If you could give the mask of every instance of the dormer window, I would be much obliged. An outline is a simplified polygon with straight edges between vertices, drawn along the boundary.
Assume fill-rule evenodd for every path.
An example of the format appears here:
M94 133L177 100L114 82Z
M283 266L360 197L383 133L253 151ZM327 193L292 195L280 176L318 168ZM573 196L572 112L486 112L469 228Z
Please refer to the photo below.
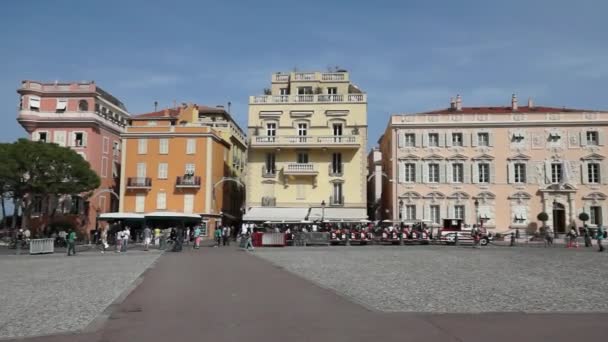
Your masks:
M561 138L559 134L557 133L550 133L548 139L549 141L553 142L557 142Z

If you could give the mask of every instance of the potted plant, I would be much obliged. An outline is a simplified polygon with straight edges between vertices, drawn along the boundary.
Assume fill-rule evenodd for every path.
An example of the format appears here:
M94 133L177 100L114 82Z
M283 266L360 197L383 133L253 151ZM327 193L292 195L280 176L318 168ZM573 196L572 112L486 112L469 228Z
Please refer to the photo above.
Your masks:
M264 88L263 93L264 91L264 95L270 95L272 94L271 89L267 88Z
M547 213L546 212L542 212L537 215L537 219L543 223L542 226L544 231L545 229L546 231L546 221L550 220L549 219L549 217Z
M320 95L318 94L323 94L323 89L320 87L316 87L314 91L315 94Z

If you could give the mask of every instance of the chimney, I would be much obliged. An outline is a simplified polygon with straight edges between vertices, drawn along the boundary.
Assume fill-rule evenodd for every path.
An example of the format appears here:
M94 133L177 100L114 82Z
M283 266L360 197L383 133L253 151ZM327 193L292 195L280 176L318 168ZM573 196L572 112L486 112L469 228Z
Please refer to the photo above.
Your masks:
M460 95L458 94L456 98L456 111L462 111L462 99Z
M530 98L532 97L528 98L528 105L529 109L530 109L534 108L534 104L532 98Z
M512 94L511 106L513 111L517 111L518 109L518 103L516 94Z
M450 97L450 110L454 110L455 108L455 102L454 97Z

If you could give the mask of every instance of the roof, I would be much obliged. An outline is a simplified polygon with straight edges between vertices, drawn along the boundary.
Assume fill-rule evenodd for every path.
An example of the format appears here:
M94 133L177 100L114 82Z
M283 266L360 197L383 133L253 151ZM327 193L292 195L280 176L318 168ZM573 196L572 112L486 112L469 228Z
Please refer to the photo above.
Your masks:
M421 114L449 114L453 113L474 114L500 114L523 113L556 113L579 112L599 112L596 110L591 110L577 109L562 107L552 107L536 106L532 107L524 106L519 106L518 110L514 111L511 106L500 106L498 107L462 107L462 111L458 111L455 109L447 108L438 110L420 113Z
M130 118L136 120L141 119L162 118L173 118L178 116L180 112L176 109L171 109L167 108L162 110L133 116Z

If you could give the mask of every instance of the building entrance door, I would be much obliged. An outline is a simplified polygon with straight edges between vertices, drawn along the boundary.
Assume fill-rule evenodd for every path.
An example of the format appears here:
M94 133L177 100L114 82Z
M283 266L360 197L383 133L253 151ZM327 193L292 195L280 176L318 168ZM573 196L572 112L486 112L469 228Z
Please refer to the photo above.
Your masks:
M565 234L566 232L566 220L565 209L563 205L558 203L554 205L553 212L553 223L554 227L553 228L556 233Z

